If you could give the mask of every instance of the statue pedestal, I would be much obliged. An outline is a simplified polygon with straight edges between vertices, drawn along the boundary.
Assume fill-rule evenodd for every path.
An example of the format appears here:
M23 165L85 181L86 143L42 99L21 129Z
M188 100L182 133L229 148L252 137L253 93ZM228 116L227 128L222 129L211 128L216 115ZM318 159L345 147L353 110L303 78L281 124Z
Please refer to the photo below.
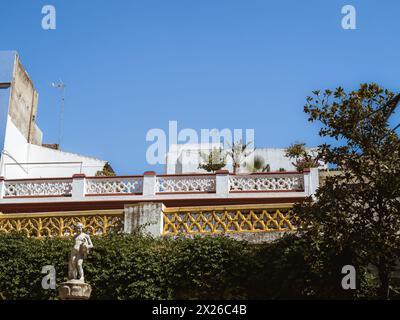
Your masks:
M60 284L59 289L58 287L59 295L60 299L65 300L86 300L90 298L91 293L92 289L90 285L78 280L70 280L68 281Z

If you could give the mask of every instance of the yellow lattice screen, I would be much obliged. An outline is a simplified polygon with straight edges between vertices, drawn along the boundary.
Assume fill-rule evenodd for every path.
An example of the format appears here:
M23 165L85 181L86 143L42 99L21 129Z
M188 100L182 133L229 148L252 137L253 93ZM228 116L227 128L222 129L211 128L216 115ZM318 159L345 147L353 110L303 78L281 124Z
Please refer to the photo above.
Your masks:
M0 214L0 232L22 231L29 236L36 237L62 237L69 236L74 234L74 226L79 222L83 224L85 232L94 235L106 234L112 231L119 232L123 230L123 223L124 219L122 210L103 210L101 211L90 211L66 213L65 212L47 213L43 213L37 214L33 213L25 214Z
M256 232L274 232L292 231L296 230L299 225L299 221L293 212L291 205L267 206L269 205L248 205L244 206L219 207L179 208L167 208L164 212L163 216L164 222L163 231L163 235L176 235L180 233L189 234L212 234L233 233Z

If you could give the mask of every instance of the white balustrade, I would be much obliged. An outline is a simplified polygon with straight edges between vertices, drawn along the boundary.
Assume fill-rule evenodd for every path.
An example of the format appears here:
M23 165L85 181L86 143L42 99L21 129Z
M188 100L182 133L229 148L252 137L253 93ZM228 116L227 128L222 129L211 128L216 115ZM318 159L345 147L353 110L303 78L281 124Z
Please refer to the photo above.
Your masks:
M216 188L216 182L215 175L184 175L180 176L157 176L156 181L156 193L163 193L167 192L169 193L192 192L215 192Z
M302 173L296 174L290 174L279 173L275 174L259 174L237 175L229 176L230 191L274 191L278 190L291 191L299 191L304 190L304 178Z
M39 180L13 181L4 181L4 188L5 186L4 195L6 197L23 197L46 196L70 196L72 192L72 179L68 179L66 180L62 179L58 180L48 179L41 179Z
M105 178L86 178L86 195L117 194L138 194L142 193L143 189L143 177L109 177Z
M155 196L159 194L178 193L214 193L219 196L223 197L236 192L260 192L283 191L291 192L302 191L309 195L314 194L318 186L318 169L300 173L288 173L242 174L232 175L225 171L220 171L215 174L169 175L157 175L153 172L146 173L142 176L112 177L86 177L82 175L75 175L71 178L59 179L6 180L0 179L0 198L24 197L69 196L74 200L81 200L88 196L102 195L106 196L119 195L139 195L144 197Z

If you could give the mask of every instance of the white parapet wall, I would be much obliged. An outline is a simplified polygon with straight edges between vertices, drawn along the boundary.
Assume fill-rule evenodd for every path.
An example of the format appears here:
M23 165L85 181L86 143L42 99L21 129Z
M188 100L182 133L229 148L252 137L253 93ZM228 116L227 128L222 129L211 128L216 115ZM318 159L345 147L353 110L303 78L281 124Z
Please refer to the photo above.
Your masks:
M97 171L101 171L107 162L103 160L87 157L77 154L66 152L45 147L29 143L15 125L10 116L8 116L7 123L4 147L1 162L1 176L7 179L51 178L52 177L70 177L75 174L84 174L88 176L94 176Z
M213 144L180 144L172 145L166 157L166 174L181 174L202 173L206 173L204 169L199 169L199 165L202 161L200 153L209 154L213 148L223 148L223 143L215 143ZM256 148L252 154L248 158L248 163L244 160L239 170L240 173L246 173L250 172L249 167L251 168L251 160L255 157L259 157L263 159L266 165L269 165L271 171L278 171L282 169L285 171L295 171L296 168L293 164L293 159L286 157L286 148ZM231 172L233 171L232 162L229 156L227 159L227 164L223 169ZM316 153L316 148L307 148L308 153ZM321 162L319 169L326 169L327 165ZM226 152L228 150L222 149Z

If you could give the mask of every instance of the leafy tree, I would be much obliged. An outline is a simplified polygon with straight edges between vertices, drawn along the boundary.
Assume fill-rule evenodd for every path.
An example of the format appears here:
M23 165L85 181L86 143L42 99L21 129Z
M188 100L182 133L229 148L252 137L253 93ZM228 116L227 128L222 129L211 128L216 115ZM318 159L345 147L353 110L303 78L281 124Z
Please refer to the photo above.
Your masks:
M390 297L392 275L399 257L400 241L400 149L399 136L390 125L390 120L400 99L400 96L375 84L362 84L358 90L347 93L340 87L333 92L329 90L323 92L315 91L313 97L307 97L307 103L304 109L309 116L309 121L322 124L319 134L334 141L335 145L325 143L319 147L319 158L338 167L342 171L334 176L327 177L326 183L317 190L316 201L309 199L303 203L296 205L295 209L299 216L306 224L300 234L310 246L309 256L319 261L315 267L333 276L340 273L340 268L345 264L352 264L357 268L358 285L364 286L371 275L377 277L378 283L376 294L384 300Z
M213 148L213 149L208 155L201 152L200 153L200 158L201 156L203 162L199 164L198 168L206 170L208 172L214 172L221 169L226 166L226 156L223 151L222 148Z
M302 171L307 168L312 168L319 167L319 163L317 157L314 156L311 152L307 151L306 146L305 148L305 143L295 143L291 145L285 150L285 156L296 161L292 163L295 166L298 171Z

